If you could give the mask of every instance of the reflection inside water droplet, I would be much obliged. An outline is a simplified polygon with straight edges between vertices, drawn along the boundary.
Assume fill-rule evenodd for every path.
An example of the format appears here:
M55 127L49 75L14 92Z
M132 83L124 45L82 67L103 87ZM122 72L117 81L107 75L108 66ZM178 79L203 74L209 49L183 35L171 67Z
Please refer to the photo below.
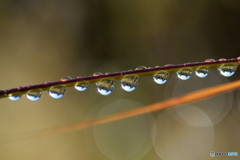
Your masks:
M186 80L190 78L192 73L192 70L188 69L184 69L182 70L178 72L177 71L178 78L182 80Z
M33 90L35 91L30 91L30 92L26 94L27 98L32 101L36 101L40 99L42 94L43 93L39 90Z
M237 68L237 65L227 65L225 66L221 66L223 67L219 68L220 74L226 77L228 77L232 76L235 72Z
M160 72L156 74L153 76L154 81L159 84L163 84L167 82L169 75L169 73L167 72Z
M209 69L207 68L199 68L199 69L195 71L195 73L198 77L203 78L207 76L208 74Z
M21 94L15 94L17 95L12 95L8 97L10 100L15 101L19 100L21 98Z
M88 83L86 82L77 82L74 87L75 87L76 90L81 91L85 91L88 87ZM81 76L79 76L76 78L81 78Z
M114 88L114 81L112 80L103 80L96 83L96 84L98 92L103 95L109 95L111 92L112 94L112 92Z
M126 76L128 77L123 77L125 78L121 79L121 85L124 90L128 92L130 92L136 89L136 87L138 84L139 77L137 76Z
M64 88L66 87L53 87L48 91L50 96L53 98L57 99L62 98L64 94L66 89Z
M78 83L74 86L76 90L81 91L85 91L87 89L88 85L87 83Z

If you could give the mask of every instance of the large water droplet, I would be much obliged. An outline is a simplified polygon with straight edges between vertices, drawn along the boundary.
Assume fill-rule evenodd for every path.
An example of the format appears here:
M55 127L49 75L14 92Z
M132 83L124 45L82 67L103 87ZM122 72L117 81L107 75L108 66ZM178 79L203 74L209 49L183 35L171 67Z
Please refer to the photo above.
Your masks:
M237 68L237 65L225 65L227 66L223 66L219 68L220 74L221 74L226 77L228 77L232 76L235 72Z
M121 79L121 85L124 90L130 92L136 89L137 84L138 86L138 81L139 77L137 76L126 76L128 77L123 77L125 78Z
M163 84L167 82L169 75L169 73L167 72L160 72L156 74L153 76L154 81L159 84Z
M79 91L85 91L87 89L88 85L87 83L78 83L75 85L75 89Z
M144 66L139 66L134 70L143 70L148 68Z
M85 91L88 87L88 83L86 82L77 82L74 87L75 87L76 90L81 91ZM76 78L81 78L81 76L79 76Z
M19 100L21 98L21 94L15 94L17 95L12 95L8 97L10 100L15 101Z
M103 95L109 95L111 92L112 94L112 92L114 88L114 81L112 80L103 80L96 83L96 84L98 92Z
M34 91L29 91L26 95L28 99L32 101L36 101L40 99L42 94L43 93L39 90L32 90Z
M192 73L192 70L188 69L184 69L178 72L177 73L178 77L182 80L186 80L190 78Z
M50 96L53 98L58 99L62 97L63 97L64 94L66 89L64 88L66 87L53 87L48 91Z
M199 68L199 69L195 71L195 73L198 77L203 78L207 76L208 74L209 69L207 68Z

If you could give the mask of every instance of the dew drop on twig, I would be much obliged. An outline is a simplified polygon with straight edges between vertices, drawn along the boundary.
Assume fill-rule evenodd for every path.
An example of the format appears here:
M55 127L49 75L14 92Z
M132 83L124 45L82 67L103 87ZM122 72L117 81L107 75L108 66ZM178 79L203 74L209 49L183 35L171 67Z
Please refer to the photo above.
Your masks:
M34 91L29 91L26 95L28 99L32 101L36 101L40 99L42 94L43 93L39 90L32 90Z
M211 62L215 62L215 60L211 58L206 59L204 62L211 63Z
M177 71L178 78L182 80L186 80L190 78L192 73L192 70L188 69L184 69L182 70L178 72Z
M121 85L124 90L128 92L130 92L136 89L136 88L138 84L139 77L137 76L126 76L128 77L123 77L125 78L121 79L120 83L121 81Z
M195 73L198 77L203 78L207 76L208 74L209 69L204 67L202 68L200 68L195 71Z
M66 81L72 79L72 78L68 76L65 76L60 79L62 81Z
M160 72L156 74L153 76L154 81L159 84L163 84L166 83L169 77L169 73L167 72Z
M66 87L53 87L48 91L50 96L53 98L57 99L62 98L64 94L66 89L64 88Z
M147 67L140 65L142 66L138 66L135 70L142 70L147 69Z
M74 87L75 87L76 90L81 91L85 91L88 87L88 83L86 82L77 82ZM76 78L82 78L80 76Z
M224 58L220 58L219 61L226 61L226 59Z
M18 95L12 95L8 97L10 100L15 101L19 100L21 98L21 94L16 94Z
M174 65L172 64L168 64L164 65L164 67L170 67Z
M225 65L227 66L223 66L218 69L220 72L220 74L226 77L228 77L232 76L235 72L237 68L237 65Z
M85 91L87 89L88 85L87 83L78 83L74 86L76 90L81 91Z
M96 83L96 84L98 92L103 95L109 95L111 92L112 94L112 92L114 88L114 82L116 81L112 80L102 80Z
M93 76L97 76L104 75L100 72L96 72L93 74Z

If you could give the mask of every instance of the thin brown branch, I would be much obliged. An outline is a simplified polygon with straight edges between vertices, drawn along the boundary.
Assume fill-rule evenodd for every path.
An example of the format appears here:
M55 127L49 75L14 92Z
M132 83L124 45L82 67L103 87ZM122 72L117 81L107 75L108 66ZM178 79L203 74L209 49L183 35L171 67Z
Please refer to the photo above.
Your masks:
M5 90L0 90L0 98L4 98L15 94L20 94L20 95L28 93L31 90L38 90L42 91L49 90L51 87L56 86L69 87L73 86L77 83L83 82L84 83L95 83L101 80L106 79L110 79L115 80L122 79L124 76L129 75L133 75L144 76L151 75L155 74L160 71L166 71L170 73L179 71L180 69L189 68L193 70L197 70L200 67L214 68L218 68L226 64L234 64L239 65L240 61L240 58L236 58L234 59L230 59L224 60L222 59L214 61L196 62L194 63L188 63L176 65L167 65L160 67L159 66L155 67L150 67L146 69L140 70L123 71L119 72L112 73L108 73L96 76L80 77L66 80L51 82L47 82L40 84L31 85L23 86L19 86L18 88L14 88Z

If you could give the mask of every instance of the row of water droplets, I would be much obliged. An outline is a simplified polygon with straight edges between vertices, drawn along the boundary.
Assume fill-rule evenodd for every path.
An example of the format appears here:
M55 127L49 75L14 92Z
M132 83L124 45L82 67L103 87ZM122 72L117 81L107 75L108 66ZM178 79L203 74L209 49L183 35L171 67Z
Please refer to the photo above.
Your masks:
M217 69L220 71L220 74L226 77L228 77L232 76L235 72L237 68L237 64L233 64L229 65L224 65ZM159 72L153 76L154 81L159 84L163 84L167 82L168 79L170 74L166 71L161 71ZM181 69L181 70L177 72L176 73L179 79L183 80L187 80L191 77L192 73L193 72L191 68L190 68ZM209 68L207 67L199 67L195 72L196 76L203 78L207 76L209 71ZM204 61L207 62L213 62L216 60L210 59L208 59ZM226 61L226 59L222 58L218 60L221 61ZM167 64L169 65L164 65L167 66L174 66L171 64Z
M53 98L58 99L63 97L66 90L66 88L62 86L57 86L59 87L51 87L48 91L49 95ZM40 99L42 95L42 90L30 90L26 95L28 99L32 101L36 101ZM84 83L82 82L80 83L76 83L74 87L75 87L75 89L79 91L83 91L87 89L88 85L88 83ZM15 101L20 99L22 95L20 94L15 95L9 96L9 99ZM72 77L66 76L62 78L61 77L61 81L66 81L73 78L70 78Z
M126 76L120 80L121 84L121 86L125 91L130 92L136 89L136 88L138 84L139 76L137 75L131 75L127 76ZM103 95L107 95L111 94L114 88L114 86L115 80L111 79L104 79L96 83L97 89L99 93ZM53 86L48 90L49 94L52 98L58 99L63 97L66 90L66 88L62 86L56 86L58 87ZM224 65L217 69L219 70L221 75L228 77L232 76L235 72L237 68L237 64L233 64L229 65ZM166 71L160 71L153 75L153 80L158 84L162 84L166 83L170 75L171 74ZM184 68L177 72L176 73L179 79L184 80L186 80L190 78L193 72L191 68ZM42 94L42 90L30 90L26 95L28 99L32 101L36 101L40 99ZM209 68L205 67L199 67L195 72L196 76L203 78L207 76L208 74ZM75 89L79 91L85 91L88 87L88 83L86 82L80 82L75 84ZM16 94L18 95L13 95L9 96L9 99L15 101L20 99L21 98L21 94ZM62 78L61 77L61 81L66 81L73 78L67 76ZM136 70L144 70L148 68L144 66L140 66L135 69ZM92 75L95 77L103 75L102 73L98 72L97 72ZM213 62L216 60L210 59L208 59L204 62ZM167 64L169 65L165 65L165 67L174 66L171 64ZM225 59L220 59L220 61L223 61L227 59ZM157 69L160 66L156 66Z

